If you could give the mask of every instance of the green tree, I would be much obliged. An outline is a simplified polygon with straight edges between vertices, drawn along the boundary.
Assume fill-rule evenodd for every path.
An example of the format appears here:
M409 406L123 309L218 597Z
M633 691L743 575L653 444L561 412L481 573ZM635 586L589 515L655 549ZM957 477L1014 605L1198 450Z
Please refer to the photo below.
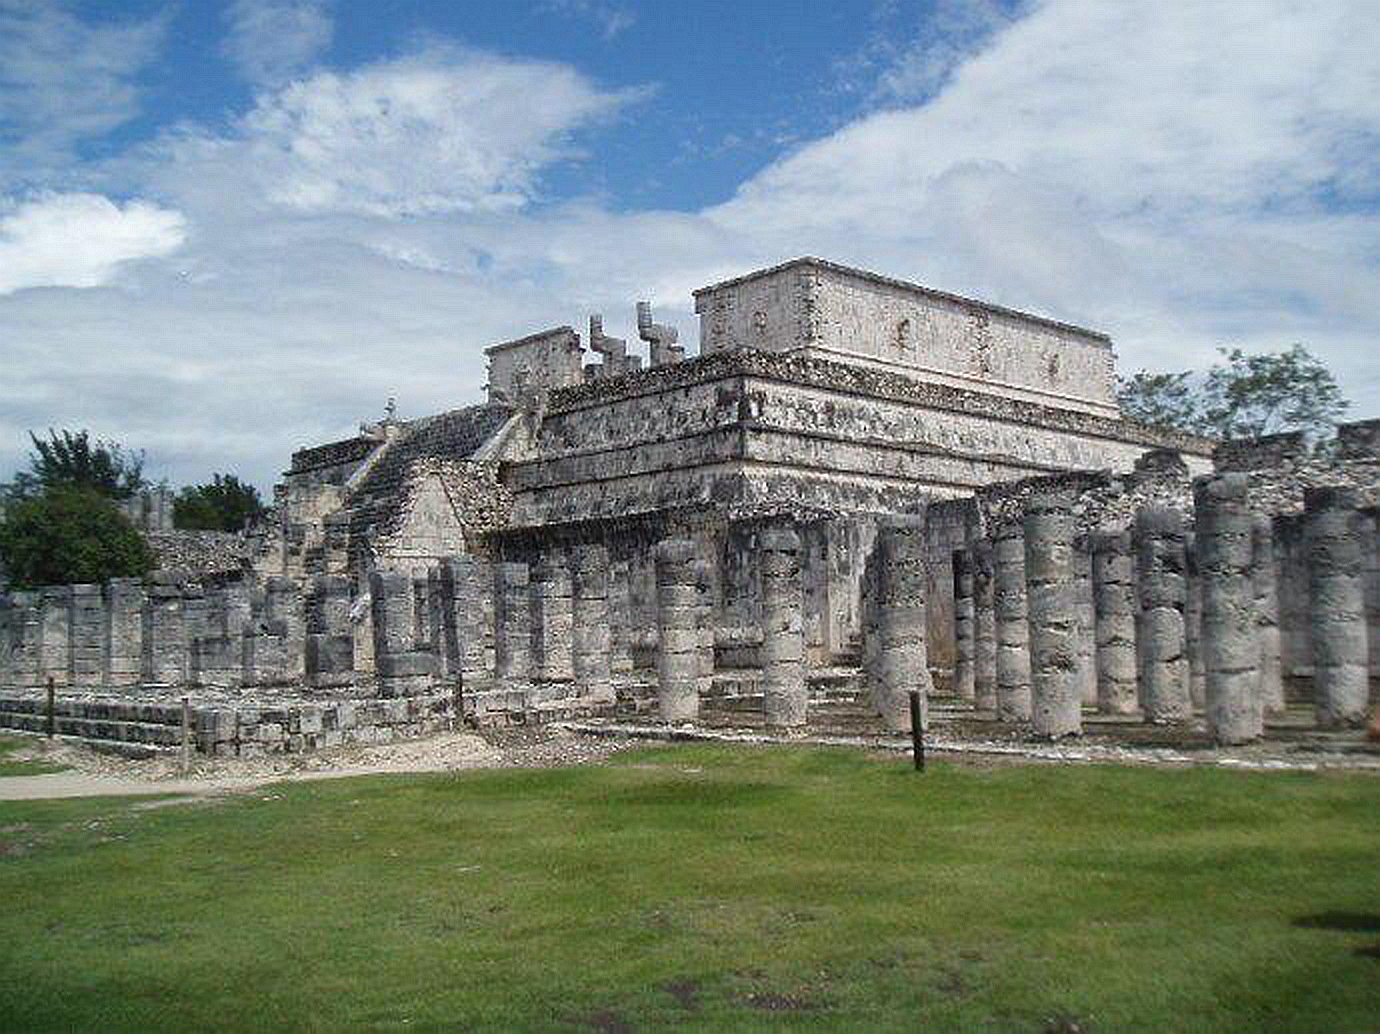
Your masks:
M235 531L243 530L264 514L265 508L257 489L240 481L233 475L214 474L212 482L183 488L174 501L174 525L180 529Z
M1151 425L1223 438L1252 438L1289 431L1303 431L1315 440L1329 434L1348 406L1331 372L1300 343L1282 352L1251 355L1239 349L1219 349L1222 360L1205 372L1153 373L1142 371L1118 381L1118 400L1125 415Z
M111 500L88 487L58 484L39 494L10 502L0 523L0 558L12 583L19 588L72 583L95 583L111 577L140 576L152 569L154 559L142 536Z
M143 474L144 454L126 451L116 443L92 439L88 431L50 430L46 441L29 432L33 448L29 458L30 470L18 474L10 489L10 496L18 498L29 498L61 485L84 488L111 499L128 499L147 484Z

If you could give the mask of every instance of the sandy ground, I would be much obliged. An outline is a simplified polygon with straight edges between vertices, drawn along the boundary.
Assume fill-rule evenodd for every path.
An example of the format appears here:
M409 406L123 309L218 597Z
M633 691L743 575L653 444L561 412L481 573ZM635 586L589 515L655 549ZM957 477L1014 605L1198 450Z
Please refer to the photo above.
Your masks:
M303 755L280 755L247 759L195 757L190 771L183 773L175 756L136 760L103 754L76 745L39 739L8 755L9 760L36 760L65 766L70 770L43 775L0 777L0 801L67 797L184 794L203 795L247 790L272 782L322 779L371 774L428 772L501 767L549 767L598 761L630 744L626 739L583 737L558 728L546 727L533 730L502 730L481 734L453 731L422 739L362 747L347 747Z

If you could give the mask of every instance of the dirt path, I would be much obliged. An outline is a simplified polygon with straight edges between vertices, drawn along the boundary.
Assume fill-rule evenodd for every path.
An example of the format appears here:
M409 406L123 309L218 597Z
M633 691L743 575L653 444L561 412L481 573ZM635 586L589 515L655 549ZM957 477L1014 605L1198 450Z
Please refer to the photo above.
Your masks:
M431 772L503 767L549 767L597 761L628 745L624 740L585 738L566 731L546 728L534 730L506 730L483 734L456 732L384 745L344 748L305 755L282 755L250 759L197 757L190 772L181 773L176 757L132 760L101 754L79 746L38 739L9 755L12 760L33 760L68 766L66 771L40 775L0 777L0 800L28 800L70 797L187 794L198 796L239 792L275 782L315 780L374 774Z

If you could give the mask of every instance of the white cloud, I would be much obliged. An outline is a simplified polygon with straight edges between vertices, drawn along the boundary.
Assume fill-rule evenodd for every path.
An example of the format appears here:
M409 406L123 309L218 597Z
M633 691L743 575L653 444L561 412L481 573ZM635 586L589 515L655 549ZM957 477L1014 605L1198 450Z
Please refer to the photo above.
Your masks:
M225 192L229 181L250 181L254 198L301 212L348 212L392 216L455 211L511 211L528 202L537 192L537 175L544 165L577 154L572 140L576 131L607 117L638 95L636 91L604 92L567 65L504 58L446 47L435 47L415 55L369 65L347 74L323 71L260 96L227 136L192 129L165 140L153 152L151 174L172 192Z
M236 0L224 10L229 32L222 49L249 82L269 86L280 84L310 65L330 44L334 26L324 4L316 0Z
M185 235L181 214L136 199L121 206L100 195L81 193L40 195L0 217L0 295L31 287L94 287L108 282L120 264L136 259L168 255L180 246Z
M540 9L562 13L588 20L597 26L606 40L611 39L636 23L637 17L633 10L626 5L605 0L546 0Z
M37 183L66 171L80 142L102 136L132 118L138 111L137 73L155 57L165 27L162 16L140 22L94 25L82 22L56 4L37 0L0 0L0 183Z
M1378 376L1357 358L1359 345L1380 333L1372 298L1380 276L1374 243L1380 236L1374 185L1380 175L1380 30L1367 4L1337 0L1151 5L1085 0L1050 0L990 39L980 52L954 70L945 88L924 104L870 115L766 168L708 217L786 252L817 251L1106 328L1118 338L1124 365L1202 366L1220 342L1275 350L1301 338L1345 374L1349 389L1370 410L1380 403Z

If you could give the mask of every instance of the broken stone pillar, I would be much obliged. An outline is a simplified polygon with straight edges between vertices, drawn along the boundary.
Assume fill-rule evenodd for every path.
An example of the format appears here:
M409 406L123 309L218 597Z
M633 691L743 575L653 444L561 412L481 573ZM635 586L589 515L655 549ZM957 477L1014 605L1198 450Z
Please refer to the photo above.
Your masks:
M1095 606L1096 652L1098 680L1098 711L1110 715L1128 715L1136 713L1139 707L1137 690L1135 572L1129 532L1104 532L1095 534L1092 539Z
M105 602L101 586L97 584L80 584L71 586L70 647L70 678L73 686L95 687L103 684L105 679Z
M633 617L631 597L630 566L627 561L615 561L610 566L609 596L611 671L620 674L630 673L634 668L633 651Z
M1342 486L1305 489L1306 540L1311 592L1309 616L1313 662L1313 689L1318 723L1325 727L1351 727L1365 724L1368 700L1368 651L1361 549L1355 530L1359 496L1356 490Z
M871 685L872 704L890 732L911 731L910 691L919 690L921 726L927 728L927 699L932 687L927 660L926 621L926 533L924 516L891 516L879 519L874 550L877 558L875 593L878 648Z
M305 653L305 673L308 684L318 688L337 687L352 684L354 677L354 643L351 618L351 579L342 575L317 575L311 580L307 599Z
M41 674L44 680L51 679L59 689L69 684L72 591L70 586L54 586L41 589Z
M660 542L656 549L656 589L658 640L656 653L658 677L658 707L661 719L668 722L694 721L698 717L700 674L698 616L699 608L696 563L697 558L694 543L685 539L671 539Z
M484 679L488 670L485 645L485 598L493 578L487 563L475 556L462 555L443 558L438 566L441 623L439 657L442 669L451 679L458 678L462 686L476 688Z
M305 608L301 584L293 578L268 578L265 583L265 597L266 611L274 634L282 636L283 676L286 681L300 680L305 675Z
M715 669L714 598L712 570L697 546L697 555L695 563L695 580L697 595L696 623L698 642L698 659L699 693L702 699L711 689Z
M991 544L982 539L971 548L973 584L974 636L974 701L978 711L995 711L997 707L995 618L993 608L993 570Z
M531 624L532 646L532 676L538 687L539 699L554 699L569 695L574 678L572 662L572 592L570 572L564 550L549 550L530 568Z
M0 588L0 688L12 685L10 679L12 654L16 641L13 627L15 615L9 594Z
M1267 515L1257 515L1252 521L1253 557L1251 572L1256 616L1256 636L1259 649L1259 664L1258 673L1263 710L1266 716L1282 715L1286 708L1281 658L1281 643L1278 571L1272 518Z
M1009 522L995 529L993 541L994 607L996 654L997 718L1006 722L1027 722L1031 716L1031 680L1023 532L1019 523Z
M1135 531L1140 618L1136 638L1142 709L1147 721L1157 723L1181 723L1191 718L1192 708L1189 694L1184 613L1186 587L1183 521L1175 511L1156 506L1141 507L1136 516Z
M611 677L611 637L608 594L609 590L609 560L607 548L601 544L585 544L573 548L570 553L572 597L572 659L576 693L595 705L609 705L615 701Z
M531 636L528 564L516 562L499 562L494 565L495 589L495 679L509 691L518 690L526 693L530 690Z
M142 580L135 578L115 578L106 583L106 599L104 640L106 685L114 687L139 685L142 674L142 656L143 613L146 602L146 594Z
M239 684L243 674L242 664L243 632L246 621L243 611L247 601L241 588L214 589L204 600L205 608L199 631L190 636L192 682L199 686L229 687Z
M1024 518L1024 539L1031 674L1031 725L1036 736L1052 738L1081 734L1081 689L1078 676L1076 609L1078 604L1073 553L1074 527L1070 501L1065 495L1033 495L1026 503Z
M1202 610L1201 575L1199 568L1195 532L1186 532L1184 537L1185 559L1185 593L1184 608L1185 644L1190 702L1194 711L1202 711L1205 705L1205 673L1203 664L1201 638Z
M440 609L435 604L429 572L414 572L412 576L412 591L414 622L414 649L436 652L440 622Z
M35 591L16 591L10 594L11 618L10 653L7 671L7 684L19 688L29 688L40 684L41 660L41 596Z
M302 677L304 670L305 639L303 615L299 615L300 595L295 580L284 577L267 578L260 593L254 594L252 619L242 632L242 684L246 686L280 686L292 684Z
M143 614L142 631L142 680L147 683L172 686L185 685L189 676L188 643L184 621L183 592L180 579L174 575L156 571L148 587Z
M760 566L763 641L761 649L764 705L766 724L772 727L798 727L805 724L808 704L805 674L803 622L803 593L801 581L800 541L796 532L788 527L763 530L758 537L757 550Z
M421 695L429 690L437 673L436 655L418 642L418 619L416 583L412 576L404 572L375 570L370 575L370 588L376 670L380 697L393 698Z
M961 700L974 703L976 695L975 674L975 614L972 554L971 549L959 549L952 553L955 645L954 688L955 695Z
M1234 472L1197 479L1194 486L1196 545L1201 582L1201 647L1205 681L1205 716L1209 733L1218 744L1239 744L1258 739L1263 733L1263 712L1258 673L1260 651L1251 571L1254 551L1251 513L1248 500L1248 475Z
M1075 602L1073 618L1074 622L1075 677L1082 707L1096 707L1098 700L1098 682L1096 656L1095 609L1092 579L1092 558L1088 536L1075 534L1073 545L1074 590Z

